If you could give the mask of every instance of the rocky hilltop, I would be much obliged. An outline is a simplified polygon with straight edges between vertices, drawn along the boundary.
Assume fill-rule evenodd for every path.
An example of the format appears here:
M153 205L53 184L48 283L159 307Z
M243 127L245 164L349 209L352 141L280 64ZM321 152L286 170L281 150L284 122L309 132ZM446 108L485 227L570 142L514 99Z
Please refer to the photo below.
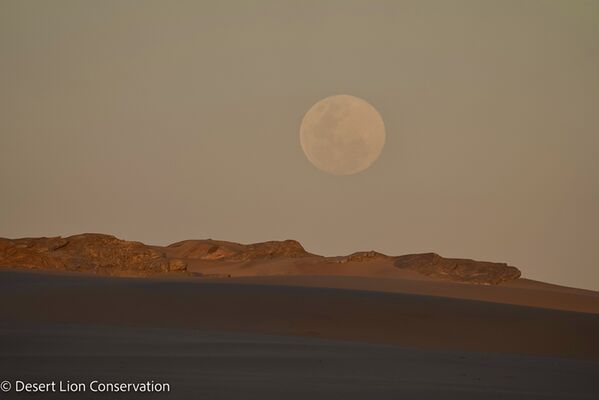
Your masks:
M276 258L289 258L316 257L316 255L307 252L300 243L294 240L274 241L270 241L246 245L231 242L210 240L188 240L175 243L166 247L167 252L182 258L208 260L236 261L240 262L258 260L264 260Z
M395 258L394 265L399 268L405 268L414 270L425 275L449 280L482 284L496 284L517 279L521 276L521 272L516 268L503 263L486 262L469 259L444 258L434 253L404 255Z
M182 274L191 273L208 276L289 275L314 274L319 275L400 276L402 270L409 270L431 278L479 284L496 284L520 278L520 270L504 263L483 262L467 259L457 259L445 258L433 253L405 255L397 257L385 255L374 251L357 252L345 257L324 257L307 252L299 242L293 240L273 241L245 245L232 242L213 240L188 240L175 243L165 247L146 245L140 242L122 240L110 235L98 234L81 234L68 237L5 239L0 238L0 266L87 272L104 275L139 276L162 274Z
M101 234L82 234L64 238L60 237L44 238L0 239L0 262L2 266L89 272L108 275L123 275L127 274L140 275L180 271L185 271L186 265L182 260L166 258L165 254L139 242L121 240L113 236Z

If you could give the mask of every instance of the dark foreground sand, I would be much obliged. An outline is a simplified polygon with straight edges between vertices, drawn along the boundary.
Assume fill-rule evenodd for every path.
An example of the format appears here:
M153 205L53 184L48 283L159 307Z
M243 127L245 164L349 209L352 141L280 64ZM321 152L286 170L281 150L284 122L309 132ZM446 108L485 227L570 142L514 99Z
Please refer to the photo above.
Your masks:
M317 339L191 330L110 327L47 324L0 328L1 379L47 380L60 378L78 382L88 382L94 379L110 382L145 381L149 379L170 383L172 391L168 394L137 396L137 398L254 399L511 399L595 399L599 384L599 362L450 351L437 351ZM26 398L128 398L136 396L86 394L39 396L31 395Z
M599 388L599 315L412 294L253 284L206 282L199 279L179 280L103 278L11 271L0 271L0 379L88 381L93 379L122 382L151 380L170 383L173 391L155 398L264 399L294 398L396 399L596 399ZM75 393L67 398L130 398L121 394L100 395ZM46 395L16 396L12 391L6 398L53 398Z

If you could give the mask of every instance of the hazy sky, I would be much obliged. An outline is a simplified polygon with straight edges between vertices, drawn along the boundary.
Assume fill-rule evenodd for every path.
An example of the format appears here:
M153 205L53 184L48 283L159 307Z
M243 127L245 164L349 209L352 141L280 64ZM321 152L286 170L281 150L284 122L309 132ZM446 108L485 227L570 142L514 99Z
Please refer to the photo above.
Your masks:
M159 245L189 238L214 238L243 242L295 238L310 251L332 256L371 248L392 255L431 250L447 256L507 262L522 269L526 277L599 290L599 1L294 1L0 1L0 236L13 237L102 232ZM299 125L304 114L315 101L334 94L350 94L367 100L380 111L387 129L386 144L378 161L368 170L353 176L330 176L309 164L299 145Z

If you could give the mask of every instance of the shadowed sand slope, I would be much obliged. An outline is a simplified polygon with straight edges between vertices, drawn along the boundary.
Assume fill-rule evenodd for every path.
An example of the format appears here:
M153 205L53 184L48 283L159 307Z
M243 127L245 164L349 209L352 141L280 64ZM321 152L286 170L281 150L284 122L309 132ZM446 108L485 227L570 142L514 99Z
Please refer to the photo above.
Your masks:
M211 283L196 279L178 280L109 278L51 275L41 273L5 271L0 273L0 321L7 323L43 323L94 324L116 326L214 330L312 337L413 347L599 359L599 315L561 311L421 295L334 289L227 283Z
M145 382L149 380L169 383L172 389L168 394L129 396L125 394L102 395L95 393L23 396L19 398L70 399L117 399L121 398L166 399L251 399L262 400L297 399L430 400L498 400L595 399L599 388L599 362L542 357L518 356L450 351L438 351L308 338L180 329L132 327L105 327L94 325L32 324L5 326L0 322L0 377L10 380L19 379L43 381L68 379L72 382ZM20 397L7 395L7 399Z
M523 279L498 285L485 286L428 279L418 279L414 275L406 274L402 276L387 277L351 276L320 276L300 275L278 276L264 276L210 279L215 282L249 284L330 288L382 292L415 294L492 302L589 313L599 314L599 292L564 287Z

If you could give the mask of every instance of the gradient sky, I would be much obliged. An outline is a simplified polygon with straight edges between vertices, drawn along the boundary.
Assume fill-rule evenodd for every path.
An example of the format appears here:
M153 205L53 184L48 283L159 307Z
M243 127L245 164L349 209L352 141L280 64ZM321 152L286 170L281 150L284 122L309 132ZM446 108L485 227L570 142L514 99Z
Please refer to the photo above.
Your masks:
M190 238L211 238L245 242L295 238L310 251L331 256L372 249L393 255L431 250L447 256L507 262L520 268L528 278L599 290L599 160L599 1L252 1L0 1L0 237L67 235L84 232L103 232L156 245ZM315 101L334 94L349 94L363 98L379 109L387 128L387 141L380 158L370 169L353 176L332 176L309 164L299 145L299 125L304 114Z

